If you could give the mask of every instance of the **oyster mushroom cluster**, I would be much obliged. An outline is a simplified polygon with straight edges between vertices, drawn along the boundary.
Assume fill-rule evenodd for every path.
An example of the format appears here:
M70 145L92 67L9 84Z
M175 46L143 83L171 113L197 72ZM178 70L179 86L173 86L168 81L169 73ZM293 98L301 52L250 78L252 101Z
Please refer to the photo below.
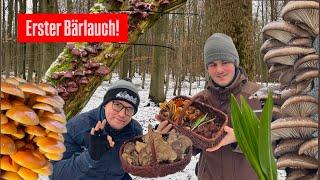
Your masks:
M66 46L66 50L70 52L73 55L74 59L70 61L71 66L71 70L67 71L60 72L56 72L52 74L52 79L57 80L62 82L57 86L58 94L65 100L67 100L71 93L77 92L80 86L89 83L89 78L96 75L99 76L105 76L110 72L109 68L102 64L89 60L91 55L95 55L99 53L102 49L101 44L93 43L68 43Z
M220 126L220 124L216 122L215 123L215 118L210 118L204 113L199 109L194 106L190 105L191 101L189 99L182 97L178 97L180 98L175 98L169 101L170 102L161 103L160 106L160 114L164 116L166 118L170 119L174 122L172 123L178 124L181 126L209 139L213 137L215 133L219 130ZM182 119L180 119L180 114L183 113L183 115ZM183 112L182 112L184 108L186 108Z
M263 29L263 33L265 41L260 49L263 56L263 60L269 68L269 72L270 76L278 78L280 84L269 89L264 88L255 93L252 97L262 100L266 100L268 89L272 92L275 105L273 111L273 115L275 119L271 124L271 132L274 145L275 143L274 154L277 159L277 165L278 169L285 169L287 173L287 179L317 179L318 173L318 118L317 111L319 107L319 103L316 96L319 90L319 84L316 84L316 80L319 76L319 2L313 1L290 1L285 5L281 11L281 16L282 20L268 23Z
M63 153L66 149L63 142L64 140L62 133L66 133L66 119L63 110L64 100L58 94L57 90L48 84L42 83L37 84L28 82L23 79L16 77L10 77L5 79L1 79L1 99L0 103L1 107L1 127L0 143L1 179L38 179L38 174L43 175L52 175L52 168L51 160L59 160L63 158Z
M190 149L192 145L192 141L187 137L183 135L180 135L174 132L170 132L167 136L165 136L157 132L155 132L149 127L149 132L145 135L144 135L138 140L129 142L124 145L122 154L121 155L123 159L131 165L136 166L146 166L151 165L155 163L162 164L166 164L178 161L184 159ZM152 158L155 157L155 159Z

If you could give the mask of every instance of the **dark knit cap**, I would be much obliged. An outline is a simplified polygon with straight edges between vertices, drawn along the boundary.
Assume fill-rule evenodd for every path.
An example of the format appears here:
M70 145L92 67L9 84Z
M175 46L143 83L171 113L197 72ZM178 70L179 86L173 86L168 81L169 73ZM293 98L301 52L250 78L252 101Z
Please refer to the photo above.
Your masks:
M138 110L139 105L140 101L140 98L138 93L138 89L135 86L131 81L130 79L122 79L113 83L109 88L104 97L102 105L104 105L113 100L122 100L127 102L131 104L134 108L135 112L134 115Z

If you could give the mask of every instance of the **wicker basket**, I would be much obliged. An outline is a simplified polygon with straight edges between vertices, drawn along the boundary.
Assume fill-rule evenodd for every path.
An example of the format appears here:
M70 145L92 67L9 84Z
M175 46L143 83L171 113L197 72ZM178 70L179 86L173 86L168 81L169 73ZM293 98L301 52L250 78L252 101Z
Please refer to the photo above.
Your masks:
M227 125L228 121L228 116L223 112L213 107L203 103L204 102L197 101L197 99L191 98L184 96L178 96L172 99L173 100L180 98L189 99L190 101L183 109L180 114L178 120L178 122L182 122L182 120L186 111L189 106L193 106L197 108L202 112L204 113L208 113L207 116L211 119L215 117L215 118L214 122L219 124L220 125L218 131L213 134L212 138L208 138L198 134L176 123L171 119L167 119L173 126L177 131L191 139L194 147L204 150L210 147L217 145L223 138L226 134L223 128ZM161 110L160 112L160 117L161 115ZM163 115L162 118L164 118Z
M135 166L130 164L125 160L122 158L122 154L124 150L125 144L129 142L142 141L142 135L138 136L131 140L124 142L120 149L119 154L123 169L127 172L135 176L145 177L149 178L158 177L162 177L171 174L175 173L184 169L189 163L191 159L192 153L192 147L189 147L186 151L188 152L187 153L184 157L184 158L178 161L170 163L158 163L156 158L155 147L152 139L151 151L152 153L152 162L150 165L144 166Z

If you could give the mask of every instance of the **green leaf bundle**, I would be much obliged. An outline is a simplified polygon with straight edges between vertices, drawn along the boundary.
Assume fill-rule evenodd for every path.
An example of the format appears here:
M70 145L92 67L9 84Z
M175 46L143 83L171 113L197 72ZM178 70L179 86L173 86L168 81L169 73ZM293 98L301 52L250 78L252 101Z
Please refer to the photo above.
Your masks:
M260 180L277 180L277 170L276 166L275 159L272 152L271 137L271 130L270 126L272 117L273 100L271 94L269 93L267 100L263 108L262 113L259 119L253 111L245 99L242 96L240 97L241 105L240 107L234 95L231 96L231 118L234 131L238 144L252 167L255 171Z

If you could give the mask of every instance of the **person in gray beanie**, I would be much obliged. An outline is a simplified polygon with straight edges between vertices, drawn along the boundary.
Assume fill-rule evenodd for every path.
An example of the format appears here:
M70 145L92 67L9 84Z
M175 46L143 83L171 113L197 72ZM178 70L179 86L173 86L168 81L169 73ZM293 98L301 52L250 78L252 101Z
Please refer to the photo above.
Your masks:
M240 66L240 59L236 48L231 37L222 33L215 33L206 40L204 47L204 60L205 68L209 75L209 80L208 80L204 90L195 95L195 98L200 101L221 110L227 114L229 118L228 124L224 129L226 135L219 144L204 151L202 150L195 150L194 154L200 153L200 157L196 167L196 173L199 180L244 180L257 180L258 178L254 171L237 145L231 122L230 111L230 96L232 92L239 100L241 95L246 99L251 107L255 110L261 109L261 103L257 99L248 99L252 94L260 88L260 85L249 81L244 71ZM173 126L159 116L155 117L161 121L158 129L163 129L163 133L170 131Z
M82 179L91 180L103 180L107 179L118 180L128 180L132 179L129 174L124 171L120 162L119 151L122 144L127 140L134 138L135 136L142 135L142 126L135 120L132 117L138 110L140 99L137 89L133 83L127 79L117 81L110 86L105 95L102 102L98 108L92 110L78 115L70 119L67 123L67 133L63 134L66 150L63 155L63 158L59 161L53 162L53 174L49 177L54 180L67 179L73 179L78 180Z

